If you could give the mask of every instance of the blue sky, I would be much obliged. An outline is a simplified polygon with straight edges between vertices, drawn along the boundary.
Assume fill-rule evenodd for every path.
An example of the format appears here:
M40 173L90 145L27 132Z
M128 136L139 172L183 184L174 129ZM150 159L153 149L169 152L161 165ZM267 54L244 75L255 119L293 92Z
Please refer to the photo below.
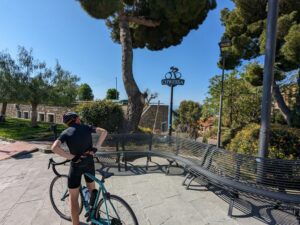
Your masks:
M118 80L118 88L121 100L127 98L123 85L121 73L121 46L111 41L109 31L102 20L96 20L87 15L81 8L78 2L74 0L28 0L24 1L16 0L0 0L0 50L6 50L15 57L18 45L33 49L34 57L46 62L52 68L55 64L56 58L61 63L62 67L81 77L80 83L87 83L92 87L95 97L99 99L104 98L108 88L115 88L115 76ZM159 51L150 51L146 49L135 49L133 68L135 78L141 91L148 89L159 94L158 99L165 104L169 104L170 88L160 84L165 73L169 71L170 66L178 67L186 81L184 86L174 88L174 104L178 106L181 100L193 100L201 103L204 99L208 90L209 80L212 76L222 73L216 65L219 55L218 43L224 30L220 22L220 10L225 7L232 8L234 4L229 0L218 0L216 9L210 12L204 23L196 30L191 31L180 45Z

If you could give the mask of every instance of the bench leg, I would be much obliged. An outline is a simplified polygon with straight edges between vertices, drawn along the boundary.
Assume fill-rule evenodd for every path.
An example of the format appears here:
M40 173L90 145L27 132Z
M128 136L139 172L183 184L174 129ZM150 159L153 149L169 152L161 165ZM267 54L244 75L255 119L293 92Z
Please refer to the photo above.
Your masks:
M125 160L125 171L128 171L127 162L126 157Z
M186 187L186 190L188 190L190 185L191 185L192 181L196 178L196 176L192 176L192 177Z
M300 210L299 209L295 209L294 213L297 219L299 225L300 225Z
M234 198L231 198L229 206L228 215L230 217L232 217L232 215L234 204Z
M118 170L120 173L121 169L120 156L120 155L118 153L116 161L118 164Z
M182 183L183 186L185 186L185 182L189 179L191 178L191 173L187 173L187 174L184 179Z
M166 175L168 175L170 170L170 168L173 164L174 161L172 160L168 160L169 162L169 164L166 170Z
M231 199L229 205L228 216L231 217L232 217L232 215L234 204L235 199L237 199L239 195L237 194L239 193L230 193Z

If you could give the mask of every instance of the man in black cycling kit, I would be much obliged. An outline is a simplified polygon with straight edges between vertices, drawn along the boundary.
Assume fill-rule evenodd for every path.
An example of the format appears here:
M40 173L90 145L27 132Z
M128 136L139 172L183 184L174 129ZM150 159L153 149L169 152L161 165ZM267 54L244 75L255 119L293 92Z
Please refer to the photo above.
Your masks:
M90 126L82 124L78 115L74 112L70 112L63 115L63 122L69 127L64 130L58 138L53 144L51 148L53 152L67 159L71 160L71 163L68 178L68 185L70 196L71 209L71 213L72 221L73 225L79 225L79 205L78 201L79 193L79 189L81 182L81 178L84 173L89 173L95 176L95 170L93 158L94 151L92 143L92 133L99 133L99 138L97 146L101 146L107 135L107 130L97 127ZM95 188L95 182L86 176L85 177L86 184L90 192ZM70 151L70 153L64 151L60 146L65 141Z

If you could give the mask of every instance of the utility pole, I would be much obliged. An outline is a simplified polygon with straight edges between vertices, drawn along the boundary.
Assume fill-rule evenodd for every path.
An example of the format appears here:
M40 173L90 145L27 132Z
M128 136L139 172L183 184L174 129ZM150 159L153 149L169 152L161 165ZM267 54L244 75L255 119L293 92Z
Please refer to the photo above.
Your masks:
M117 83L117 77L115 77L116 81L116 100L118 100L118 96Z
M271 109L272 97L272 85L274 77L274 65L276 49L276 38L277 24L278 10L279 0L268 0L268 8L266 40L264 71L263 80L263 92L262 103L261 120L261 124L259 140L259 156L263 158L268 156L269 139L270 125Z

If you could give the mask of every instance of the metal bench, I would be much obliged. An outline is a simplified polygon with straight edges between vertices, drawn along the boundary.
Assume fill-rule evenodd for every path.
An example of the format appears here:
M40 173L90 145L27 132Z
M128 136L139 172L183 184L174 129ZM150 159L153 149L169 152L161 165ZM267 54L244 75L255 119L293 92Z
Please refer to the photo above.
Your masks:
M115 143L115 151L103 152L97 152L98 156L117 155L117 162L120 169L120 157L124 155L125 169L127 169L127 160L131 157L147 157L146 163L147 167L151 156L156 156L164 158L170 162L166 173L167 175L171 166L175 163L183 168L187 173L183 183L189 188L191 182L197 178L204 180L208 185L212 185L222 189L228 192L231 198L229 206L228 215L232 217L232 212L235 200L241 195L252 196L261 200L267 200L273 204L275 208L282 208L292 210L300 224L300 218L299 214L300 206L300 160L265 159L256 157L238 154L221 149L214 146L182 138L154 135L142 136L128 134L114 137Z

